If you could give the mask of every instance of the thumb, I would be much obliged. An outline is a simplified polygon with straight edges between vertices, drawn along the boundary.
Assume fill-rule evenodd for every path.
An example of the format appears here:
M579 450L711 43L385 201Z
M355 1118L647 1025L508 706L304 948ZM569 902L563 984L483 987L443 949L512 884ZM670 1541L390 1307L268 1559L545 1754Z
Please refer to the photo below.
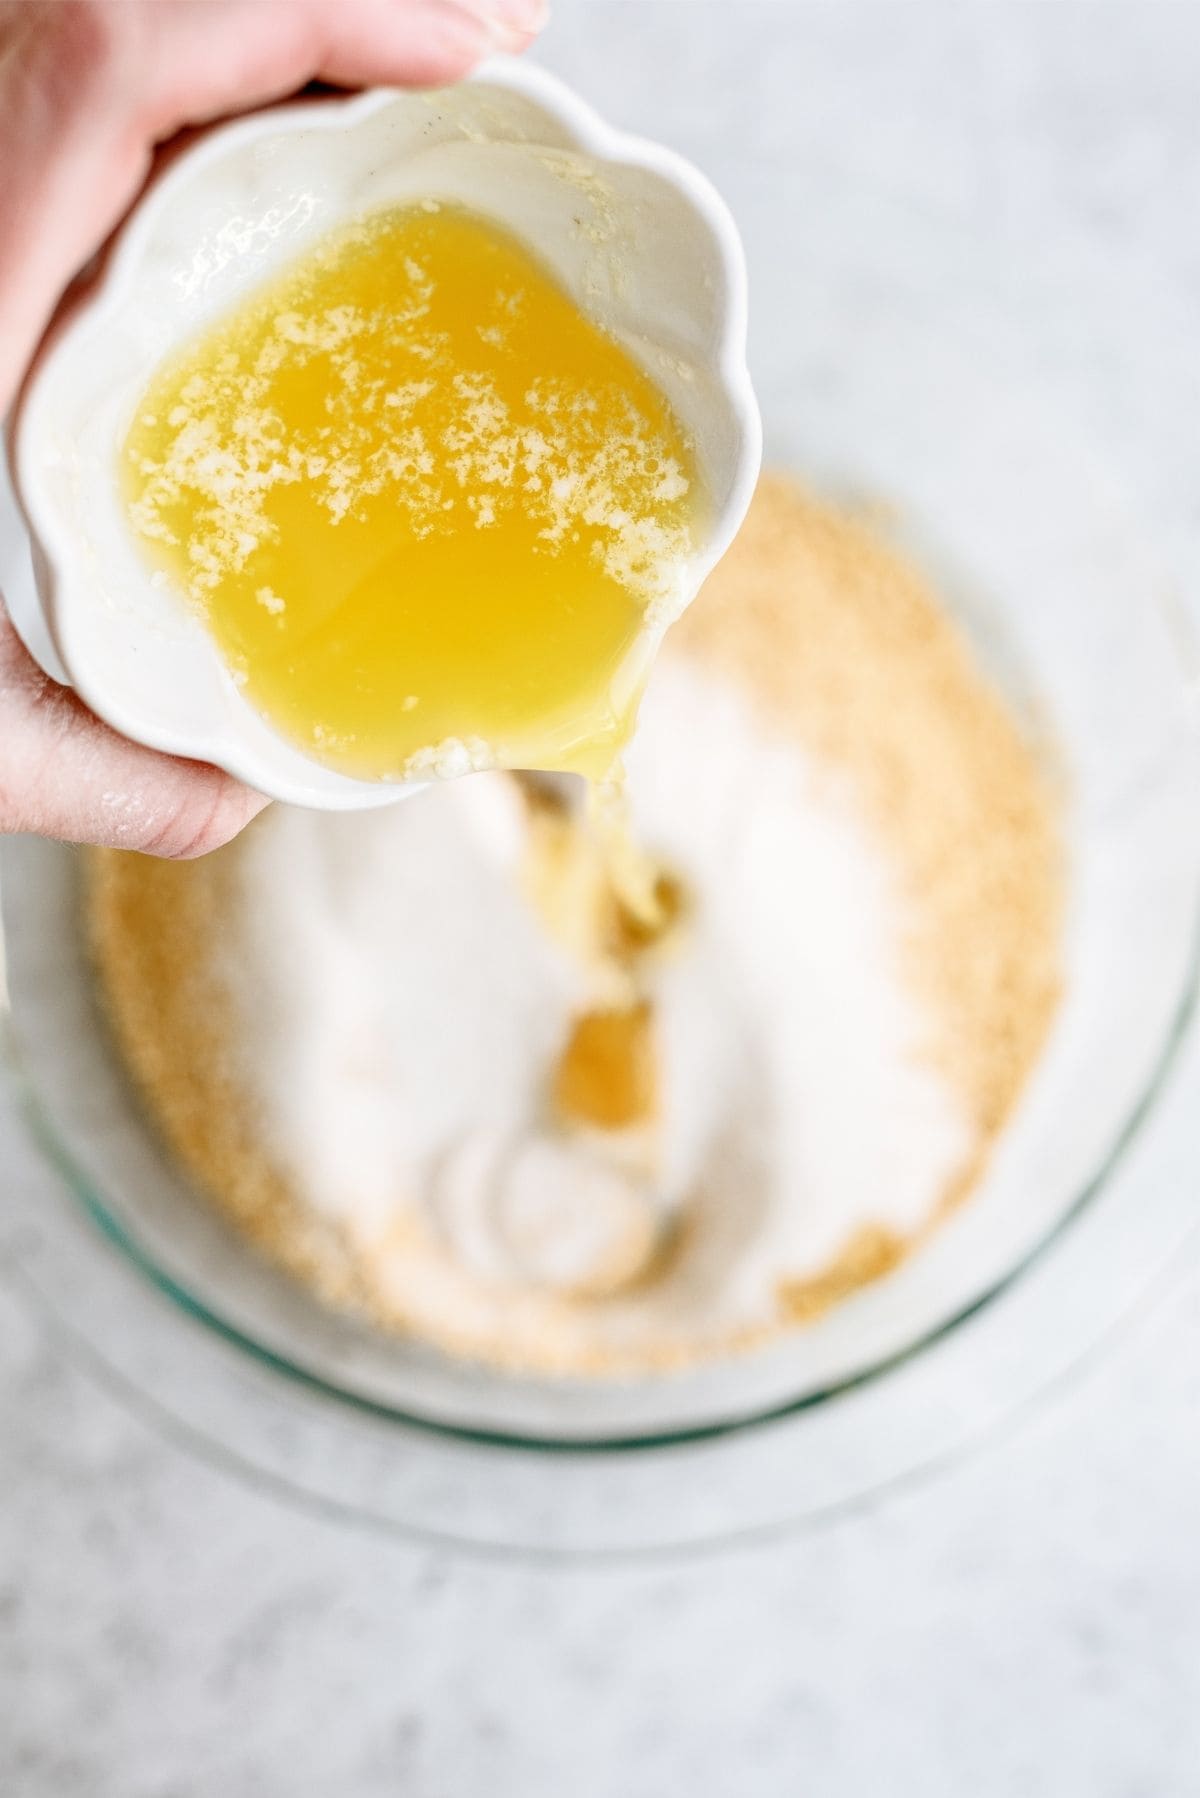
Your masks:
M24 831L65 841L131 849L180 860L201 855L230 841L267 803L266 799L211 765L165 755L126 740L94 716L71 691L50 680L31 659L6 616L0 613L0 834Z

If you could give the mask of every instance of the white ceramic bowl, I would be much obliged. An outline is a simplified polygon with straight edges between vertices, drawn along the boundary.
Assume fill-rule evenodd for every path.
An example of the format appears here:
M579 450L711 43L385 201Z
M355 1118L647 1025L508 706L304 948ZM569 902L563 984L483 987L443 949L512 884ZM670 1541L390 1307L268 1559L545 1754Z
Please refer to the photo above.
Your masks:
M714 504L712 534L689 571L693 593L738 529L758 471L761 432L745 363L745 262L733 219L709 183L680 156L612 129L561 83L532 66L492 63L458 88L420 92L383 90L277 108L214 129L179 159L139 202L97 287L45 356L22 397L11 441L12 476L31 551L5 571L5 594L17 628L46 672L75 688L93 710L125 735L159 749L215 763L274 798L334 810L385 804L407 789L349 777L319 765L277 735L243 698L205 629L180 597L155 585L124 517L116 482L116 454L137 398L161 357L351 213L426 196L458 201L504 224L535 249L586 311L611 331L661 385L694 439Z

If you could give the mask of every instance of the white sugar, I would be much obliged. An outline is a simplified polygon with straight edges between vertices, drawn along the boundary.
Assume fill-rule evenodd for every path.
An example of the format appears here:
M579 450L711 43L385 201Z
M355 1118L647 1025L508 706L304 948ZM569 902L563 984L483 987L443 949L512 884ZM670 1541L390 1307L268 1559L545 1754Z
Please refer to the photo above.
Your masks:
M307 1205L342 1222L361 1250L377 1299L440 1336L483 1337L498 1327L500 1297L520 1306L525 1329L558 1328L569 1295L605 1291L632 1248L673 1216L689 1218L688 1247L660 1278L609 1297L571 1324L598 1352L772 1322L782 1284L821 1272L865 1225L910 1233L934 1212L972 1145L959 1102L937 1067L935 1028L904 980L906 915L891 868L844 787L791 746L766 740L746 703L710 675L676 662L657 672L630 765L638 837L680 875L693 900L691 931L654 980L667 1120L653 1176L632 1148L557 1131L545 1113L548 1082L573 1017L587 1001L586 974L547 934L521 888L527 817L516 785L505 775L480 775L362 817L275 811L240 851L240 895L224 946L239 999L244 1070L273 1157Z

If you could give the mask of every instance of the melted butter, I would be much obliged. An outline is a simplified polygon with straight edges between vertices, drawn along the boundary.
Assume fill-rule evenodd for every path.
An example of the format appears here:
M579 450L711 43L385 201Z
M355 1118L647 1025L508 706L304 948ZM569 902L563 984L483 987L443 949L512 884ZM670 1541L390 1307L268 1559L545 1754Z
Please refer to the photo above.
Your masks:
M585 1011L575 1021L554 1072L554 1100L560 1116L571 1123L580 1123L606 1130L622 1130L654 1122L658 1111L658 1062L653 1035L654 1021L650 1007L643 1002L623 1009Z
M603 872L614 906L614 932L619 952L653 945L673 919L677 893L672 880L634 835L623 764L618 759L603 778L587 781L584 820L598 851Z
M486 764L609 775L631 730L654 641L653 626L677 609L703 503L692 450L665 397L626 352L587 318L528 251L496 227L460 209L431 203L374 214L322 243L160 369L139 402L120 457L130 521L147 555L201 614L245 695L278 731L318 760L360 777L386 778Z
M686 921L687 900L680 880L640 844L631 829L626 791L619 773L607 782L589 784L584 802L576 805L561 787L526 779L523 786L530 822L524 886L544 925L584 971L593 999L573 1020L550 1074L550 1099L559 1125L615 1132L652 1132L660 1121L658 1047L648 968L677 947Z

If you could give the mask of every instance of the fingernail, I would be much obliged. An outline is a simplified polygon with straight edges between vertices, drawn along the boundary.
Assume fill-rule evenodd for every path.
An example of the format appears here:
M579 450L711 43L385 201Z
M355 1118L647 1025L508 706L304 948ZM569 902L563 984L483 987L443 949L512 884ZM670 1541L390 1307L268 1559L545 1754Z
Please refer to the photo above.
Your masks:
M484 26L495 49L504 52L515 52L524 48L544 27L549 13L548 0L461 0L461 4Z

